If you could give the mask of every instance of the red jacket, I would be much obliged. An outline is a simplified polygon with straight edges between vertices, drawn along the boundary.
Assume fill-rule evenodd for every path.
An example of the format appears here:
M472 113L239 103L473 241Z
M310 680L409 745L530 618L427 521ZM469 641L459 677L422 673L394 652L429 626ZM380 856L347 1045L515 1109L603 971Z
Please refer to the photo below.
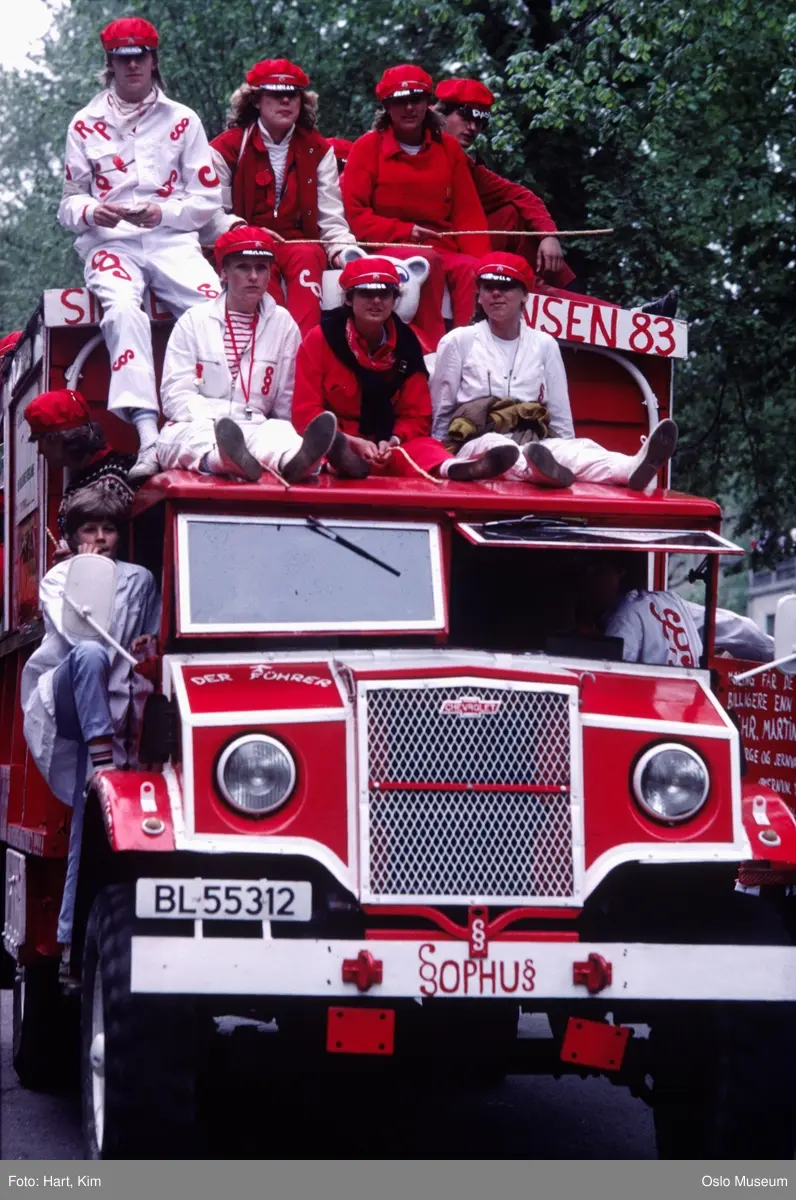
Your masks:
M287 239L306 238L319 239L317 167L330 148L330 143L318 133L295 126L286 163L283 191L276 218L273 213L276 201L274 177L267 150L256 122L247 129L237 126L219 135L209 144L223 159L231 173L232 211L252 225L273 229Z
M555 236L557 230L555 222L542 200L531 191L523 186L512 182L491 171L476 159L466 156L482 206L488 216L507 206L511 206L516 210L518 218L515 228L548 233ZM564 287L576 277L566 263L554 278L558 287ZM534 247L538 246L538 242L534 241Z
M438 142L427 131L419 154L411 155L401 149L391 128L383 132L372 131L359 138L351 149L341 184L347 219L356 237L361 241L410 243L413 225L419 224L438 230L487 230L486 218L475 188L466 156L454 138L444 133ZM468 238L444 238L444 247L481 258L491 250L489 237L479 234Z
M300 345L296 362L296 372L291 419L298 432L302 434L311 420L326 409L337 415L339 429L347 435L359 436L361 389L356 375L338 359L327 342L320 326L309 331ZM428 437L431 433L431 400L427 378L419 372L408 376L392 401L396 417L393 434L403 442L419 437Z

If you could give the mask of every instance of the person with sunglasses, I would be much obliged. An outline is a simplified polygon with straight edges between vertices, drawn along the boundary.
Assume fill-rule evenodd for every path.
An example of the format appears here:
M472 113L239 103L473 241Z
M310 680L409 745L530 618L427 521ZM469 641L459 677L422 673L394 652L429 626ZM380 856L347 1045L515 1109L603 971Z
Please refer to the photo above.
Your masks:
M211 142L214 166L221 181L224 210L231 215L210 227L217 233L238 223L268 228L277 243L268 292L279 305L286 305L304 337L321 319L322 277L325 268L338 266L340 252L356 242L344 215L335 148L317 129L318 96L309 90L310 80L301 68L285 59L267 59L255 64L230 100L227 129ZM302 244L312 240L323 244Z

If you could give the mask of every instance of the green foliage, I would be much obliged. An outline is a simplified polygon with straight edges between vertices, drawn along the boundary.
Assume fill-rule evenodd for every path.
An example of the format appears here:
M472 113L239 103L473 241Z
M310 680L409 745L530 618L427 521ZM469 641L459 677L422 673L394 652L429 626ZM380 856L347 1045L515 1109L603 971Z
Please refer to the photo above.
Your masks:
M711 495L732 495L740 532L796 526L791 477L796 467L796 408L792 381L796 364L796 309L792 301L796 253L795 199L796 21L791 0L691 0L560 0L318 0L311 7L296 0L146 0L131 0L122 11L147 16L162 32L161 66L171 94L198 110L211 137L223 127L227 99L253 61L282 54L304 65L321 97L321 130L353 138L371 125L374 85L385 65L420 60L436 77L449 73L479 75L500 99L483 152L498 170L535 188L549 203L561 227L614 226L614 238L572 245L568 253L581 289L633 304L677 283L691 330L692 356L678 372L677 409L685 435L676 466L680 486ZM31 73L0 72L0 329L18 327L44 287L79 281L79 265L53 218L60 190L62 142L70 115L94 93L103 63L97 35L104 23L123 13L105 0L74 0L57 14L41 60Z

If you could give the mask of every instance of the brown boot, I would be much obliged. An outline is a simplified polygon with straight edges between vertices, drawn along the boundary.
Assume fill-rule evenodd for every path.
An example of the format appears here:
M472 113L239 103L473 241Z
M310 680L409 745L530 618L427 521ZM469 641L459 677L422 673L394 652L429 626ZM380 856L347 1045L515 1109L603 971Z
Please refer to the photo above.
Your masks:
M207 466L211 473L230 475L244 478L251 482L258 482L263 472L263 467L249 451L246 445L243 432L235 421L225 417L215 421L214 431L217 448L206 456Z
M337 423L335 415L330 412L323 412L314 418L307 427L303 436L301 447L281 468L281 474L287 483L298 483L312 473L329 452L337 432Z
M496 478L505 474L517 461L520 451L516 444L508 442L506 444L492 447L478 458L452 461L448 469L447 478L456 481L480 481Z
M551 451L540 442L532 443L523 451L527 460L543 478L542 480L533 480L532 482L547 486L570 488L574 480L574 476L571 470L563 465L558 463Z
M328 461L339 476L343 477L360 479L365 478L370 474L370 465L352 449L347 436L338 430L327 455Z

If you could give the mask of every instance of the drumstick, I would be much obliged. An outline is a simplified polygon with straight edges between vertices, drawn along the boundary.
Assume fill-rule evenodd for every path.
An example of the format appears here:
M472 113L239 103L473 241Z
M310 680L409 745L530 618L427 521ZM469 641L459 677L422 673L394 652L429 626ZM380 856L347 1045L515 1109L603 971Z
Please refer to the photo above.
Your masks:
M56 550L60 548L60 544L54 536L48 526L45 526L46 533L52 545Z

